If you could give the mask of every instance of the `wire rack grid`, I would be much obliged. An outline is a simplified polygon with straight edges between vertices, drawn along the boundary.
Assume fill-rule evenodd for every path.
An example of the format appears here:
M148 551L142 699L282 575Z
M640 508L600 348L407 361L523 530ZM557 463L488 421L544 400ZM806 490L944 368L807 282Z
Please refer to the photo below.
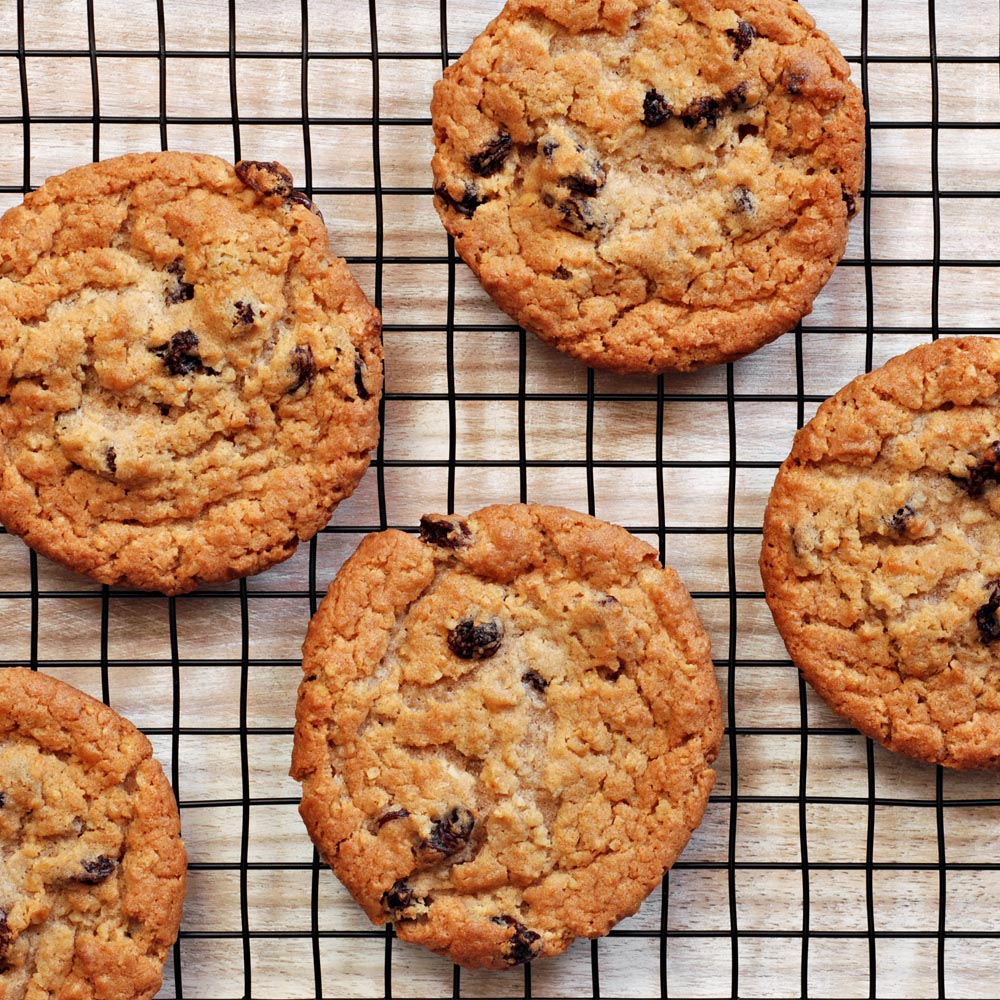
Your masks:
M846 257L802 326L743 361L682 377L626 378L589 371L543 347L494 308L455 255L431 204L429 94L435 78L502 6L501 0L268 0L135 0L3 0L0 4L0 209L11 206L46 177L82 162L136 150L185 149L284 162L325 213L333 243L385 316L386 378L382 439L368 476L329 527L285 564L255 578L177 598L98 587L31 554L18 539L0 532L0 666L24 663L70 681L111 703L149 734L177 792L190 859L189 893L180 938L168 962L162 997L587 996L754 997L984 997L993 995L1000 948L1000 860L994 853L1000 794L993 776L949 773L887 754L836 719L800 680L769 620L756 567L763 505L794 432L830 392L892 355L940 335L1000 333L1000 10L995 0L816 0L808 8L849 59L869 109L866 191ZM703 824L659 891L603 941L576 943L565 956L504 974L463 972L372 927L319 862L297 817L297 789L287 776L301 639L325 586L364 533L390 526L414 530L421 515L518 500L565 504L617 522L652 542L686 580L710 633L728 721L717 783Z

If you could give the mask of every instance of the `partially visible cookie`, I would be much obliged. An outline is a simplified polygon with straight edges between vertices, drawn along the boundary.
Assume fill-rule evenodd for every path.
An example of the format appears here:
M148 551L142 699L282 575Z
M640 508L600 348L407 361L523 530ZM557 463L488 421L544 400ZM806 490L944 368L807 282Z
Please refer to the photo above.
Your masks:
M53 997L101 1000L145 1000L160 990L164 960L178 933L186 881L186 859L175 800L147 739L113 710L56 678L18 668L0 669L0 909L0 999Z
M1000 399L1000 341L971 337L939 340L892 359L881 369L856 379L823 404L813 419L800 431L774 485L766 511L760 564L767 600L788 650L805 677L840 715L891 750L950 767L1000 769Z
M176 593L260 571L287 557L325 524L339 501L350 494L368 464L369 450L377 443L381 371L380 320L341 260L330 253L325 223L280 163L244 161L235 167L211 156L167 152L126 156L78 168L48 181L0 220L0 521L39 552L103 582Z
M804 317L843 254L863 177L864 107L845 60L796 0L625 0L615 3L573 3L568 0L512 0L435 87L433 102L435 205L458 250L499 306L542 339L589 365L630 373L653 373L733 360L776 338Z
M422 519L419 538L394 530L368 536L338 574L308 629L297 712L292 775L304 784L300 812L322 855L375 923L394 922L396 933L469 967L504 968L564 951L576 936L598 937L639 907L680 853L702 817L715 776L712 767L722 733L720 701L707 639L691 600L674 572L660 567L654 550L619 527L559 507L492 506L464 518L431 515Z

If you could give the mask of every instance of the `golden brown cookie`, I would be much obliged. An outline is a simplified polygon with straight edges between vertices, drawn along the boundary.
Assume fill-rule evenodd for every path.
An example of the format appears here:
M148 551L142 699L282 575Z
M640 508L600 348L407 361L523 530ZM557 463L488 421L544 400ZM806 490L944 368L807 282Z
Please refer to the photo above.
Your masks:
M602 4L569 0L512 0L435 87L432 109L436 146L433 162L436 207L459 252L500 307L545 341L592 366L633 373L653 373L733 360L776 338L805 316L843 253L863 178L864 108L845 61L796 0L626 0Z
M0 915L0 1000L54 997L90 1000L144 1000L160 989L164 960L178 933L186 881L186 859L175 800L147 739L116 712L60 680L20 668L0 669Z
M881 369L856 379L828 400L797 435L790 455L780 469L766 510L761 565L767 601L794 662L835 711L888 748L930 762L958 768L1000 768L1000 432L1000 341L970 337L935 341L891 360Z
M653 549L621 528L562 508L517 505L488 507L466 518L425 516L419 537L393 530L368 536L338 574L309 627L298 703L292 775L303 783L302 816L322 855L375 923L393 921L399 938L421 944L466 966L503 968L564 951L576 936L598 937L639 907L680 853L705 811L722 730L720 701L706 636L688 594L672 570L661 568Z
M174 593L260 571L285 558L326 524L337 503L352 492L376 443L381 378L380 320L340 259L330 254L326 227L280 164L245 161L235 167L211 156L177 153L131 155L75 169L48 181L0 220L0 520L38 551L100 581Z

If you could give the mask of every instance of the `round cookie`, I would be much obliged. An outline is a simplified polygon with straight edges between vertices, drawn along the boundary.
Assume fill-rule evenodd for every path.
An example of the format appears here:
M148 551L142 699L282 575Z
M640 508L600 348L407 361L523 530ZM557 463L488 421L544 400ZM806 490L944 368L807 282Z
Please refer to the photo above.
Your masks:
M432 515L422 518L420 537L393 530L368 536L338 574L308 629L297 711L292 775L304 784L300 812L323 857L376 924L394 921L396 934L470 967L503 968L564 951L576 936L597 937L637 909L684 848L706 807L722 731L720 700L706 636L689 596L673 571L660 567L654 550L621 528L562 508L518 505L488 507L464 519Z
M603 4L566 0L512 0L438 83L433 96L435 205L459 252L500 307L548 343L590 365L626 373L656 373L733 360L778 337L804 317L843 254L863 177L864 111L861 93L849 80L849 66L796 0L628 0Z
M341 260L330 253L325 223L280 164L245 161L235 167L211 156L166 152L126 156L78 168L48 181L0 221L0 521L39 552L101 582L176 593L263 570L291 553L326 524L338 502L352 492L377 441L381 370L380 320Z
M186 860L175 799L146 737L113 710L60 680L20 668L0 669L0 921L0 998L15 1000L25 997L75 997L96 1000L145 1000L160 990L164 960L178 933L186 882Z
M760 565L768 604L791 656L809 682L839 715L891 750L950 767L998 769L1000 755L1000 487L1000 341L971 337L936 341L892 359L881 369L856 379L821 406L816 415L796 436L791 453L779 472L766 509Z

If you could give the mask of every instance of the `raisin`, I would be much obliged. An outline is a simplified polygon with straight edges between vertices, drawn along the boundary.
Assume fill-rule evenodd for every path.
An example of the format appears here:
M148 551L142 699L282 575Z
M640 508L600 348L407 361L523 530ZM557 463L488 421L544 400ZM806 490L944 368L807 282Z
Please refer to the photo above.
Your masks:
M468 158L470 169L477 175L484 178L492 176L501 170L509 155L512 148L512 138L506 131L501 131L496 137L488 141L484 147L477 153Z
M980 607L975 614L976 623L979 629L981 640L984 644L989 644L1000 638L1000 622L997 618L997 611L1000 607L1000 581L996 581L991 586L991 591L987 603Z
M298 204L305 207L322 221L324 221L322 213L310 198L302 192L297 190L292 190L286 197L287 201L293 204Z
M184 267L183 260L179 258L167 266L166 271L176 279L176 288L166 291L166 304L171 305L190 300L194 297L195 290L193 285L184 281Z
M914 517L916 512L912 506L907 503L896 511L888 520L888 525L891 531L898 533L903 533L906 529L908 522Z
M756 137L759 133L759 129L756 125L745 123L741 123L737 128L737 132L740 143L741 142L748 137Z
M416 914L407 914L406 910L410 910L416 907L426 907L431 900L418 897L412 887L401 878L395 882L390 889L383 893L381 899L382 905L394 920L414 919Z
M562 183L574 193L586 197L595 197L604 186L608 175L605 167L593 152L589 152L577 142L576 147L577 152L583 155L584 170L575 172L564 179Z
M746 108L747 104L747 97L749 90L749 85L747 81L742 81L725 93L725 103L733 110L741 110Z
M522 682L534 689L539 695L544 695L547 689L549 682L535 671L529 670L524 673L521 678Z
M734 191L733 195L737 210L743 213L753 213L756 209L756 201L750 190L745 187L739 186Z
M447 857L459 853L468 843L475 825L475 818L472 812L462 806L455 806L446 815L435 821L432 825L429 838L421 847L418 853L435 856L440 855Z
M235 167L236 174L245 185L260 194L290 197L293 193L293 178L286 168L274 161L253 161L241 160Z
M650 89L645 95L643 103L643 124L649 127L657 127L663 124L673 116L673 108L663 95L655 89Z
M169 404L162 403L158 404L158 408L161 415L165 417L169 416L171 408L170 408Z
M566 186L575 194L587 197L595 197L604 186L606 179L606 169L599 161L595 161L593 171L589 175L579 174L572 174L565 179Z
M809 74L804 71L797 72L789 71L786 75L786 85L789 93L795 95L800 93L803 87L809 79Z
M77 876L77 880L86 884L95 885L100 883L107 879L116 869L118 862L103 855L91 860L86 860L81 863L85 874Z
M853 218L857 212L857 203L855 197L846 188L842 188L842 200L844 201L847 211L848 218Z
M607 225L604 219L595 215L593 208L588 201L575 198L570 198L558 204L558 209L562 217L561 221L568 229L581 235L591 233L596 230L602 232L606 231Z
M106 448L105 457L106 465L110 474L115 475L117 471L117 454L114 446L110 446Z
M445 185L441 185L434 191L444 203L467 218L472 218L477 210L486 200L479 197L478 189L474 183L466 182L461 199L457 199L450 194Z
M723 103L719 100L710 96L704 96L693 100L680 114L681 120L686 128L693 129L703 122L708 129L716 126L720 115L724 109Z
M390 810L384 813L377 819L376 824L379 829L387 823L393 821L407 818L410 814L407 809L401 807L396 809Z
M0 972L5 971L7 967L7 957L13 937L8 924L8 912L4 909L0 907Z
M553 160L555 151L559 148L559 143L554 139L550 137L545 137L541 142L541 148L543 153L547 160L551 161Z
M316 375L316 367L313 354L309 345L299 345L293 350L290 365L296 376L296 381L288 391L293 394L304 386L310 387Z
M199 342L197 335L189 329L174 334L168 343L155 348L151 348L152 352L162 358L167 369L173 376L181 376L195 373L218 374L214 370L203 365L196 349Z
M542 947L540 934L529 929L519 921L509 916L499 916L491 919L496 924L513 928L513 933L509 941L509 947L505 957L511 965L517 965L529 962L538 956Z
M970 497L976 498L983 495L986 483L990 481L1000 481L1000 440L989 446L979 464L969 469L967 478L961 477L952 477L957 482L964 486Z
M755 28L749 23L740 19L736 29L727 30L726 34L732 39L736 50L734 57L734 61L738 59L751 45L757 35Z
M354 380L358 398L362 400L368 400L370 397L370 393L365 384L364 379L364 365L360 356L356 356L354 368L355 368L355 375Z
M449 518L438 515L423 515L420 521L420 539L426 543L449 549L457 549L470 545L471 533L466 523L462 520Z
M561 265L560 265L553 274L553 277L559 280L568 280L572 278L572 273L568 269Z
M4 808L6 801L6 793L1 791L0 792L0 809Z
M461 620L449 633L447 643L452 652L461 659L474 660L490 658L498 652L502 643L504 631L501 621L496 618L477 624L472 618Z
M255 321L255 313L252 304L241 301L234 302L234 310L235 316L234 325L251 326Z

